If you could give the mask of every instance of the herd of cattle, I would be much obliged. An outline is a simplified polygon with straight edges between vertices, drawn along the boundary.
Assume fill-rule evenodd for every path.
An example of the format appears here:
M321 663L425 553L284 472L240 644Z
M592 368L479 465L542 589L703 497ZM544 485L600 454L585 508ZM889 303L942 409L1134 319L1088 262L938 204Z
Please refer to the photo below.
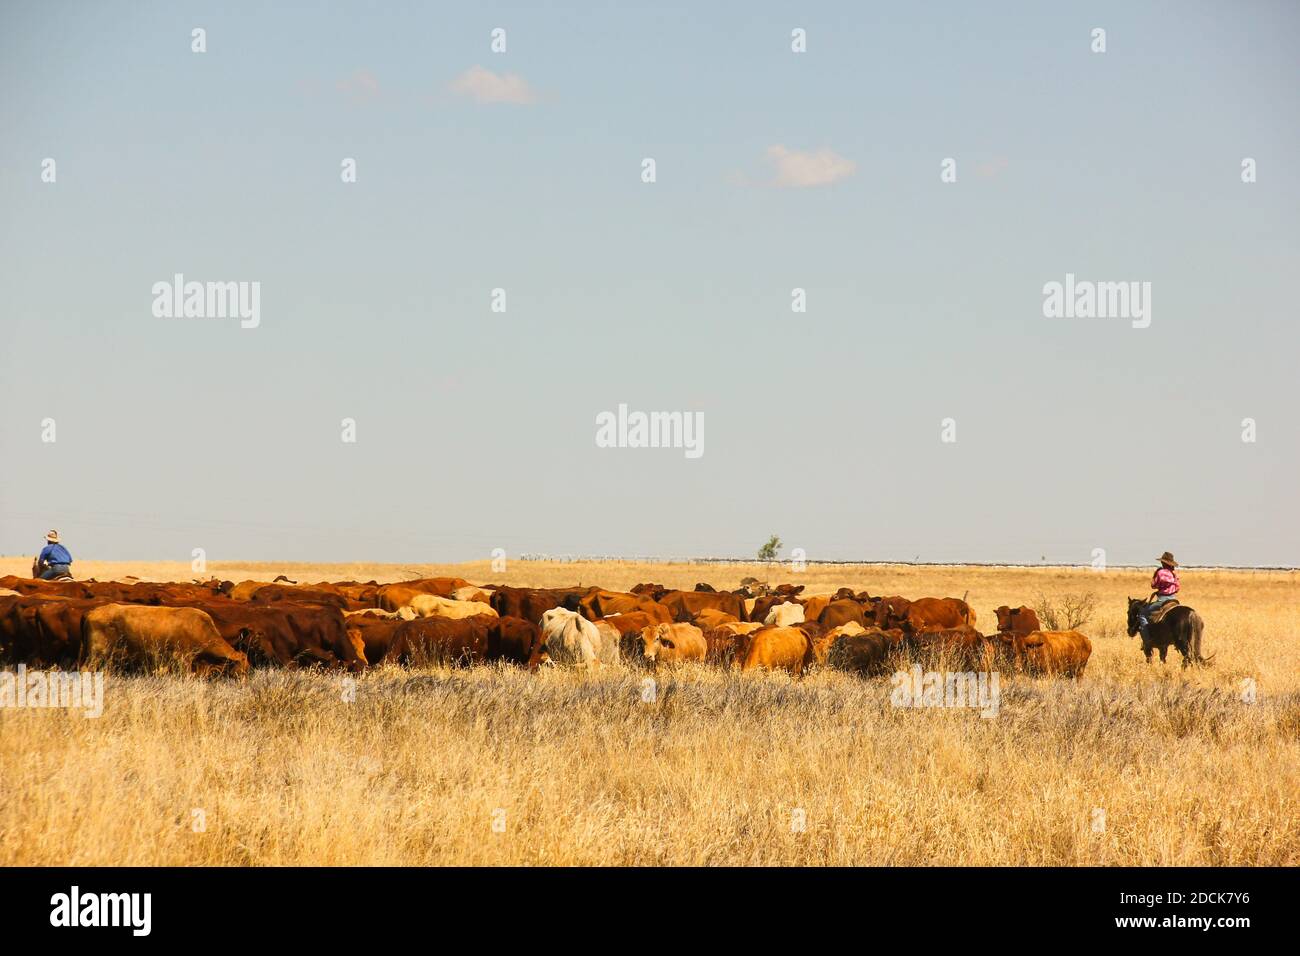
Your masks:
M804 586L769 587L749 579L736 591L718 591L703 583L690 592L644 583L625 593L593 587L529 588L472 584L460 578L430 578L391 584L345 582L313 584L211 581L187 583L50 582L9 576L0 578L0 663L82 668L110 663L127 668L179 667L201 675L244 675L250 667L323 667L358 671L377 664L508 662L534 669L544 664L592 669L698 661L745 669L781 669L798 676L817 664L871 676L889 673L905 658L932 655L961 670L1001 669L1081 677L1092 650L1088 638L1077 631L1043 631L1032 608L997 608L998 631L986 636L975 628L976 614L963 599L872 596L843 587L833 594L803 597Z

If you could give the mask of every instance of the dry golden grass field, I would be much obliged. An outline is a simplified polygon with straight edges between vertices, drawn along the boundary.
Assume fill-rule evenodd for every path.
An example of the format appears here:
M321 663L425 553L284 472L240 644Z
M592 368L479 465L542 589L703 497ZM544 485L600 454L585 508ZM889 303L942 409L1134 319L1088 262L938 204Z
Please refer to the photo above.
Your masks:
M1124 627L1124 597L1144 595L1150 571L896 566L821 567L796 574L755 565L513 564L500 575L483 563L453 566L209 564L209 573L231 579L392 580L435 573L516 585L592 584L621 589L643 580L690 588L698 581L734 588L744 576L807 584L806 595L846 586L909 596L968 596L983 631L994 630L993 607L1088 591L1096 595L1099 610L1083 629L1093 640L1094 654L1082 682L1003 675L1001 710L990 720L971 709L892 708L889 679L864 680L823 669L797 680L696 666L658 674L648 701L643 670L605 676L505 668L374 670L357 678L352 702L342 675L258 670L244 682L108 675L102 718L51 710L0 709L0 865L482 864L1295 865L1300 862L1300 626L1295 573L1187 570L1183 596L1206 619L1205 654L1217 654L1211 667L1183 671L1172 648L1169 664L1148 666ZM189 580L188 564L77 562L78 577ZM0 559L0 573L27 573L31 559Z

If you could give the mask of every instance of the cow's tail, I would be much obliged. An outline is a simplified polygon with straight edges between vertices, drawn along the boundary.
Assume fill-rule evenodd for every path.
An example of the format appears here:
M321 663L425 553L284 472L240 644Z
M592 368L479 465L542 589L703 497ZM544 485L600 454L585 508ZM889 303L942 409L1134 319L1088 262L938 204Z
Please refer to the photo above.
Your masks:
M967 598L969 594L969 589L963 595L962 602L965 607L964 615L965 621L965 625L973 629L975 625L975 615L974 611L967 602Z

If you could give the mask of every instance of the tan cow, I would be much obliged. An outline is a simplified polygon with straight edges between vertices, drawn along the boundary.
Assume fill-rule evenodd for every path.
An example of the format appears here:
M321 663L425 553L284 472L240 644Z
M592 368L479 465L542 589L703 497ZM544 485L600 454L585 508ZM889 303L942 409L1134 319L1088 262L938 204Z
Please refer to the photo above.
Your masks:
M478 616L499 617L498 613L487 604L476 601L461 601L430 594L420 594L411 598L405 607L411 609L418 617L435 617L455 620Z
M82 626L87 658L91 663L118 660L154 668L173 662L180 662L185 669L204 676L219 673L242 676L248 672L248 658L222 638L210 616L197 608L177 608L141 605L108 604L87 611Z
M460 601L474 601L486 604L491 604L491 595L494 593L492 589L485 589L472 585L456 588L451 595L452 599Z
M668 624L660 623L641 630L641 650L643 658L648 662L655 665L662 663L679 663L687 661L704 661L707 654L707 647L702 630L693 624L681 623Z
M228 595L230 599L240 601L246 601L251 600L256 591L268 584L266 582L246 580L238 583L233 586Z

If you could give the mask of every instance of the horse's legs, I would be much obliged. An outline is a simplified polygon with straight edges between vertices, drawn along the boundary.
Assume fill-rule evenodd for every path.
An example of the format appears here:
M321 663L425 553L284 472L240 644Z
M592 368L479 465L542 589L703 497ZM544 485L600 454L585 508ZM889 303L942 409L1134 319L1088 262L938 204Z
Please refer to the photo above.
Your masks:
M1163 664L1167 662L1167 654L1168 644L1162 644L1159 648L1159 654L1161 663Z

